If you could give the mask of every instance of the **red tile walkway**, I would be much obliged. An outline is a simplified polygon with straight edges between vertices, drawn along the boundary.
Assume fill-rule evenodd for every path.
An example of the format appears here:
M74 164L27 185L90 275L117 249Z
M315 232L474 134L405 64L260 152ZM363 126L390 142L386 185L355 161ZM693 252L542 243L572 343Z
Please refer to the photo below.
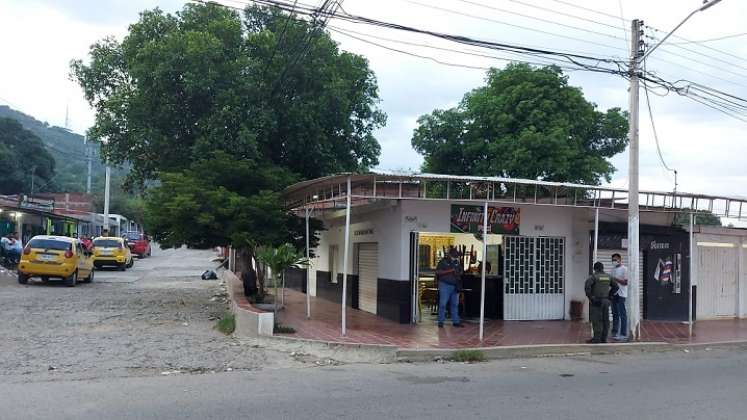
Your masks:
M427 321L417 325L401 324L361 311L348 308L347 327L347 336L342 338L340 328L340 304L312 297L311 302L312 319L306 319L305 294L292 290L286 290L286 308L279 313L279 323L293 327L297 333L285 335L291 337L345 343L392 345L402 348L451 348L549 344L583 344L589 337L589 323L566 321L513 321L485 320L484 342L480 343L478 336L478 323L466 323L465 328L457 329L448 324L441 330L433 323ZM675 322L664 322L644 321L642 325L642 341L651 342L689 343L702 343L747 340L747 320L697 321L692 339L688 339L688 328L686 324Z

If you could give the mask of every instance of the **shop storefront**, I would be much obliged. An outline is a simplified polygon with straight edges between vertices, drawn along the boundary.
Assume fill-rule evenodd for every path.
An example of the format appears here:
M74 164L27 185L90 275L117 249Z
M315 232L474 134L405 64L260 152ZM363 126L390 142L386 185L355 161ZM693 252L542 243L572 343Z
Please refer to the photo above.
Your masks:
M680 227L641 225L640 230L641 234L639 254L641 287L639 289L640 303L640 312L643 319L681 321L687 321L689 316L690 268L689 233ZM622 256L628 254L627 237L627 225L620 223L600 223L598 260L610 265L612 255L616 253Z
M287 207L303 217L311 215L325 224L305 284L309 295L343 304L340 308L352 308L402 323L433 323L438 297L434 268L451 247L457 250L463 270L459 311L468 322L479 322L481 338L485 320L567 320L581 314L577 303L585 304L584 282L590 273L590 263L595 252L609 270L612 252L627 256L626 191L602 187L497 178L462 177L439 175L398 175L374 173L336 176L303 182L290 187L285 194ZM690 286L690 232L672 227L673 215L707 207L717 215L722 202L726 202L724 215L731 215L739 200L679 194L676 200L666 193L641 192L641 232L640 301L644 316L653 320L687 320L691 301ZM594 251L593 233L599 223L598 248ZM304 283L304 278L295 278L294 283Z

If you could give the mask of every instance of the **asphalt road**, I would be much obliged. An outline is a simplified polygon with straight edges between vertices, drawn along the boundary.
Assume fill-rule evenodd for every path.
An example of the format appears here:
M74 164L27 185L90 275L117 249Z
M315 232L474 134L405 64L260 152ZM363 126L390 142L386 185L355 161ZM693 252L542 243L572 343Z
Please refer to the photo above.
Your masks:
M557 419L656 419L745 419L747 411L745 380L747 376L747 355L737 351L701 351L638 355L497 361L472 365L451 363L330 366L205 374L179 374L151 377L107 378L78 381L57 380L15 384L0 383L0 417L7 419L272 419Z

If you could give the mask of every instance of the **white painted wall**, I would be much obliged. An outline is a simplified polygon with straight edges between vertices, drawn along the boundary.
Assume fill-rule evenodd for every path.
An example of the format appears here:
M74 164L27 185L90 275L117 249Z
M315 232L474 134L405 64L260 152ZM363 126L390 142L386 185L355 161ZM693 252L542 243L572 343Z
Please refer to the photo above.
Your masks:
M402 256L408 257L405 264L409 264L409 242L403 243L398 240L402 226L398 223L400 208L393 202L388 206L383 207L379 206L374 210L364 207L356 207L351 210L350 244L348 260L348 274L357 274L355 255L357 243L379 243L378 252L379 278L399 280L399 268L403 263ZM310 286L315 295L316 289L316 270L325 271L330 271L329 262L329 246L338 245L338 269L341 274L343 267L345 215L343 210L323 219L326 230L321 232L319 245L315 251L317 257L312 260L312 281ZM363 233L369 229L373 229L373 233Z

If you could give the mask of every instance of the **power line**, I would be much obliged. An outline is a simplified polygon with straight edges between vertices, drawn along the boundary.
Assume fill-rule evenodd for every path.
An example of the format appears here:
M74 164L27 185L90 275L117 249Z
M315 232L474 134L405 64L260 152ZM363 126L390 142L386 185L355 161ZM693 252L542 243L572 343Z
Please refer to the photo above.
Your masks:
M427 8L437 10L478 20L486 21L533 32L535 32L575 41L603 47L616 50L622 50L621 48L589 40L556 33L539 29L524 26L510 23L491 18L471 14L455 10L422 3L412 0L403 0Z
M625 40L617 36L606 33L565 24L542 18L500 8L469 0L455 0L460 2L491 10L514 15L562 27L575 30L603 36L619 40ZM404 0L404 1L424 6L424 4L413 0ZM616 26L615 29L619 29Z
M662 153L659 140L651 105L650 100L648 87L647 83L643 83L648 112L652 128L656 146L658 156L660 161L662 165L666 170L674 173L675 178L675 182L674 191L677 192L677 171L669 167L665 161ZM646 62L645 59L643 64L644 74L646 71Z
M433 57L421 55L387 46L350 34L342 30L339 30L335 28L329 27L331 31L335 32L347 37L391 51L401 53L406 55L428 60L443 65L484 71L489 69L490 67L476 66L443 61ZM491 58L500 59L495 57Z
M620 18L622 25L621 27L625 36L626 46L630 45L630 41L628 38L628 32L626 26L626 22L624 16L622 0L618 0L618 4L620 13Z
M742 61L747 61L747 59L732 53L728 52L703 44L695 44L695 45L705 49L735 58ZM672 38L680 40L684 42L693 42L686 38L682 37L678 35L672 35ZM660 33L668 33L657 28L653 27L647 25L646 28L650 29L655 32Z
M265 65L263 71L263 75L261 80L264 80L267 72L273 61L277 52L280 48L281 43L284 41L284 37L288 27L289 23L292 19L293 15L293 11L297 5L298 0L294 0L293 6L293 10L289 13L286 19L282 30L277 42L268 61Z
M681 45L692 44L698 44L723 40L735 38L745 36L747 36L747 32L735 34L719 37L701 40L694 41L676 42L671 44Z
M569 67L566 65L559 65L556 62L565 62L559 59L551 58L543 58L546 60L553 60L554 62L544 62L528 61L520 59L500 57L492 55L469 51L463 51L455 49L434 46L425 44L393 39L336 27L329 25L328 29L345 36L383 48L409 55L434 61L439 64L450 65L457 67L477 68L487 70L488 68L476 66L469 66L453 63L449 63L438 60L431 57L421 56L417 54L392 48L351 35L356 34L362 36L400 44L449 52L477 57L510 62L520 62L540 66L545 66L554 65L565 70L572 71L584 70L583 68L573 67Z
M580 6L570 2L561 0L550 0L570 7L573 7L582 10L611 18L618 21L619 17L614 15L594 9L582 6ZM626 22L630 22L630 20L626 20Z
M747 70L747 68L743 65L739 64L729 61L707 54L687 48L677 44L665 44L660 48L664 49L669 48L674 48L704 57L714 60L727 65L737 67L743 70ZM659 39L653 36L646 36L650 39L657 41L659 41Z
M564 12L554 9L536 5L518 0L509 0L509 1L529 7L536 9L541 10L560 15L583 21L596 24L602 26L608 27L614 29L621 29L618 26L605 23L592 19ZM627 37L627 30L623 26L623 30Z
M539 62L527 61L522 59L508 58L500 57L479 52L475 49L460 50L449 48L439 47L431 45L413 42L404 41L400 39L396 39L384 37L329 25L328 28L332 28L338 31L351 33L384 41L392 42L405 45L420 47L450 52L484 58L509 61L520 61L529 64L539 65L543 66L548 65L556 65L561 68L573 71L580 69L572 67L567 67L567 61L558 58L548 57L536 57L550 62ZM520 55L518 53L508 52L510 54ZM609 57L613 59L618 57Z
M613 71L615 74L624 73L623 68L628 65L624 61L620 60L576 54L565 53L539 48L533 48L497 42L487 41L468 37L460 35L454 35L416 28L412 27L349 14L343 8L343 14L339 14L334 17L349 22L381 27L419 34L431 36L457 43L489 49L522 53L529 55L540 56L558 56L564 58L573 64L586 68L594 67L587 64L578 62L581 60L618 65L618 71ZM279 1L267 0L251 0L256 3L287 8L288 4Z

